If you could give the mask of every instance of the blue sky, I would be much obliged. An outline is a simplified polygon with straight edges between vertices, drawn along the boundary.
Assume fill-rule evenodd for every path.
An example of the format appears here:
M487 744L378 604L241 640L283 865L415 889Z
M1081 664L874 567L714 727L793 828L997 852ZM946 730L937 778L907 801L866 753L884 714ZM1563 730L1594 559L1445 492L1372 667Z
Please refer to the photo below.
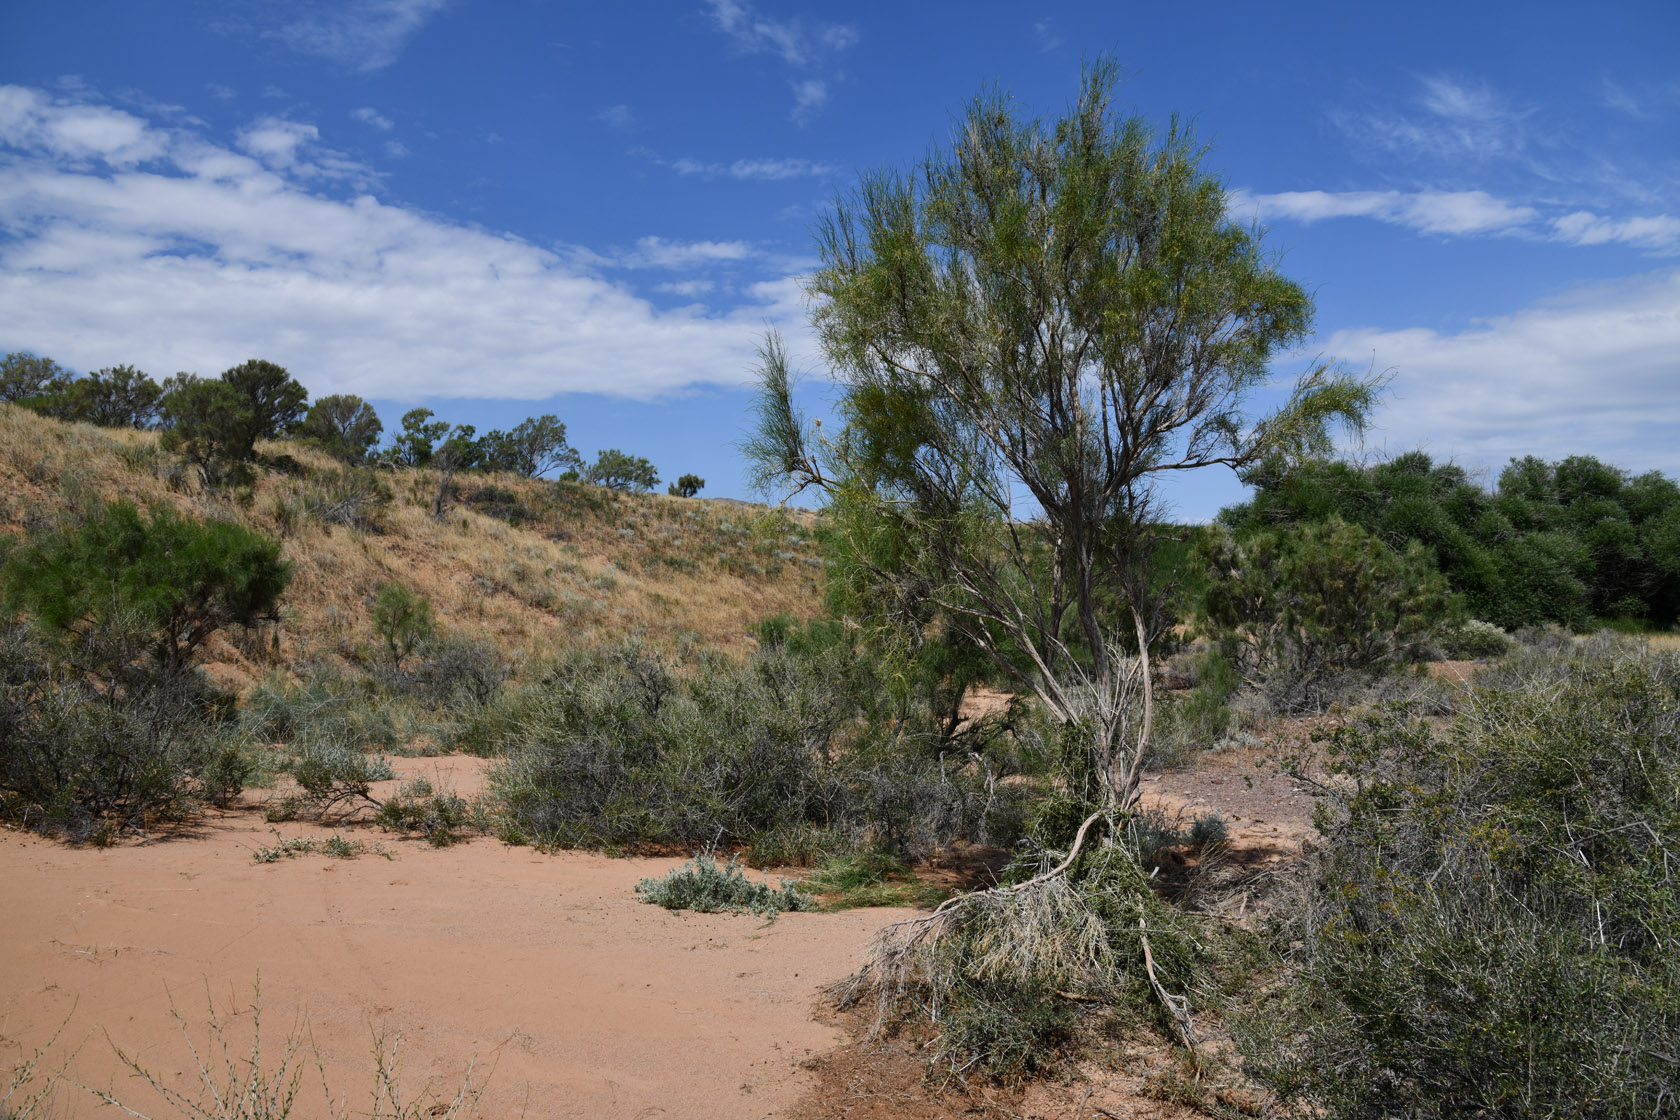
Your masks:
M1425 449L1493 474L1511 455L1593 453L1630 468L1680 474L1680 14L1674 3L1319 5L691 2L605 5L457 0L239 0L148 4L59 0L0 13L0 349L47 353L77 371L130 362L161 378L182 369L211 374L252 356L283 363L317 395L353 391L377 403L389 429L416 404L484 429L555 411L586 455L611 445L651 457L666 479L694 471L715 495L743 495L739 457L753 349L767 324L789 336L817 412L824 398L821 363L808 341L799 277L813 265L811 223L863 170L908 164L944 138L964 103L991 81L1040 114L1058 113L1075 94L1082 58L1109 50L1127 70L1121 103L1149 118L1191 117L1240 214L1260 219L1287 272L1317 293L1317 337L1279 370L1318 355L1393 373L1366 455ZM1172 493L1181 517L1208 517L1241 492L1229 476L1208 476Z

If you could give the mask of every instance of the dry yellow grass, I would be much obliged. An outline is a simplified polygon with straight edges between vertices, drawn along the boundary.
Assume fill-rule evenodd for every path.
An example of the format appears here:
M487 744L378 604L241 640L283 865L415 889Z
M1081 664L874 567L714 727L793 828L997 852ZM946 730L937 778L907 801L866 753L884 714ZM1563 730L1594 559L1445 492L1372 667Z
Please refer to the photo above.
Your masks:
M620 494L594 487L498 475L457 475L453 502L440 518L431 513L440 478L430 470L379 470L377 474L391 495L367 530L334 525L309 512L307 499L338 469L330 458L306 446L285 442L258 446L270 462L288 455L297 465L288 471L264 468L244 501L203 491L193 471L159 449L156 434L61 423L0 403L0 535L18 537L56 524L67 514L118 498L169 505L197 516L227 518L280 539L296 571L272 633L217 643L211 670L227 684L245 683L274 664L295 665L310 657L356 658L375 644L367 607L383 582L397 579L430 598L441 629L493 641L517 659L637 635L659 644L691 636L712 647L743 655L755 621L780 611L807 617L819 610L820 570L811 517L731 501Z

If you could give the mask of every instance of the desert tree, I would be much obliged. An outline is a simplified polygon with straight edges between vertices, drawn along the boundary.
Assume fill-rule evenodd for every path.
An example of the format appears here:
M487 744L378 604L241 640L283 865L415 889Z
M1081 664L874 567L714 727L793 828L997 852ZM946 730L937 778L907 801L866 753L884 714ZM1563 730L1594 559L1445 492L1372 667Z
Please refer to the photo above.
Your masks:
M246 482L252 478L250 464L255 457L255 428L248 397L224 381L183 373L168 380L159 406L163 432L159 443L166 452L178 453L198 469L204 484L213 488Z
M246 403L252 440L273 439L292 430L304 415L308 394L304 386L291 377L285 368L262 359L252 359L222 372L221 381L240 395Z
M29 352L20 351L7 353L0 361L0 401L23 403L39 397L60 393L71 384L72 374L52 359Z
M581 455L568 444L566 425L551 413L539 417L526 419L509 431L494 430L486 434L480 441L484 451L484 466L489 469L510 471L529 478L539 477L552 471L578 470L582 465Z
M762 348L757 430L745 446L761 488L788 496L813 486L825 492L859 565L878 578L888 598L910 589L1037 700L1080 746L1097 810L1114 820L1134 803L1152 716L1149 650L1167 620L1150 560L1160 527L1159 483L1195 470L1327 452L1334 425L1363 426L1376 385L1319 362L1301 374L1279 408L1251 415L1250 398L1271 379L1271 359L1309 337L1313 307L1306 290L1278 272L1256 229L1233 220L1221 180L1203 167L1205 151L1178 120L1160 129L1114 109L1115 65L1104 59L1088 69L1076 104L1057 121L1024 118L1000 91L980 95L959 123L951 143L907 172L872 172L823 219L816 235L821 264L806 284L821 352L837 385L841 430L826 437L796 409L785 348L773 334Z
M668 485L668 495L686 498L696 497L705 485L705 479L691 473L680 475L678 480Z
M603 449L598 454L595 462L589 465L583 474L584 481L615 490L629 492L645 492L653 490L659 482L656 468L648 459L628 454L616 449Z
M430 464L436 443L450 431L448 421L434 420L432 409L416 408L405 413L401 419L401 430L395 437L392 445L383 453L393 464L400 467L421 467Z
M383 426L375 410L360 397L352 394L334 394L319 399L311 405L299 429L300 435L316 443L336 458L346 462L361 462L378 442L383 431Z

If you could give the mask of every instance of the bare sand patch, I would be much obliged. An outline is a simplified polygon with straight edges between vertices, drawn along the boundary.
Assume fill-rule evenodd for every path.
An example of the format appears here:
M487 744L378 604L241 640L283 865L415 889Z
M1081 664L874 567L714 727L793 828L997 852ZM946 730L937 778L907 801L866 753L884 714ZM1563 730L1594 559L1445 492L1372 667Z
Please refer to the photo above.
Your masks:
M673 914L637 901L634 884L681 861L568 853L550 856L482 837L444 850L359 827L341 833L385 846L391 858L371 853L347 861L313 854L258 865L251 854L276 839L254 807L209 815L176 835L105 850L78 849L17 832L0 832L0 898L7 900L0 935L0 1067L8 1068L69 1021L58 1051L82 1046L70 1072L86 1084L115 1083L147 1109L156 1101L123 1075L103 1034L177 1085L188 1084L189 1057L170 1015L171 999L194 1026L204 1021L207 990L221 1008L246 1005L260 973L266 1037L278 1041L303 1014L330 1076L357 1103L370 1083L370 1035L381 1023L404 1034L404 1087L453 1089L476 1053L481 1073L494 1063L482 1114L493 1117L760 1117L781 1115L815 1080L801 1063L842 1041L837 1026L812 1019L821 989L853 968L872 932L904 911L785 914L772 924L746 916ZM403 777L437 776L468 793L475 767L464 760L397 759ZM68 1120L95 1112L92 1097L65 1090L53 1114ZM283 836L326 836L332 829L282 823Z

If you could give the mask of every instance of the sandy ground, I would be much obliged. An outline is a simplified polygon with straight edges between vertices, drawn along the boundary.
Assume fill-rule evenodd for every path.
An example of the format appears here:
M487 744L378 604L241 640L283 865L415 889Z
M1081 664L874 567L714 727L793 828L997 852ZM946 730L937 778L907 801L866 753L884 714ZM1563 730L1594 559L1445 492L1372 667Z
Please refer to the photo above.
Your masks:
M51 1054L76 1055L69 1073L84 1085L111 1085L138 1110L171 1115L115 1061L113 1043L179 1088L191 1088L191 1057L170 1013L174 1003L202 1047L209 1000L222 1011L248 1007L260 976L268 1060L301 1017L333 1086L363 1116L372 1082L371 1042L375 1031L401 1032L404 1095L453 1093L476 1058L482 1117L898 1118L993 1113L1035 1117L1187 1115L1144 1084L1172 1063L1162 1047L1145 1047L1121 1067L993 1100L991 1090L943 1091L925 1084L916 1055L848 1040L850 1025L820 1005L821 989L853 969L873 931L909 912L889 910L784 915L771 925L752 917L673 914L637 901L633 885L680 862L568 853L550 856L482 837L441 851L364 826L267 825L256 802L211 814L182 832L100 851L0 829L0 1073L65 1028ZM1232 826L1220 908L1242 915L1250 887L1288 859L1308 832L1312 797L1256 749L1203 754L1190 769L1147 776L1142 800L1185 818L1216 807ZM346 861L315 853L258 865L252 852L275 843L284 838L341 835L383 847ZM398 759L399 780L420 776L469 796L478 790L483 762L471 758ZM50 1114L68 1120L96 1113L94 1098L67 1086ZM314 1073L298 1116L324 1115ZM229 1033L238 1054L249 1038L248 1014ZM1180 867L1162 881L1183 879L1193 868Z
M680 861L548 855L482 838L441 851L364 828L342 830L388 849L346 860L314 854L258 865L251 854L276 840L256 810L211 814L187 833L101 851L0 831L0 1070L9 1069L67 1023L53 1054L78 1053L69 1072L85 1085L108 1084L143 1112L158 1102L114 1061L113 1042L176 1085L187 1086L191 1059L170 1015L172 1000L202 1044L207 1001L246 1008L260 974L266 1052L273 1056L296 1017L303 1016L332 1082L362 1112L371 1082L370 1043L376 1028L401 1031L404 1093L453 1092L476 1054L480 1078L493 1065L481 1114L491 1117L758 1117L780 1115L816 1082L801 1063L842 1041L839 1027L812 1018L820 989L852 968L871 933L900 911L784 915L771 925L752 917L673 914L637 901L634 884ZM472 760L397 760L405 772L469 779ZM51 1113L66 1120L94 1112L93 1098L66 1087ZM326 835L333 830L283 823L284 836ZM320 1116L318 1092L298 1115ZM243 1018L229 1035L243 1047Z

